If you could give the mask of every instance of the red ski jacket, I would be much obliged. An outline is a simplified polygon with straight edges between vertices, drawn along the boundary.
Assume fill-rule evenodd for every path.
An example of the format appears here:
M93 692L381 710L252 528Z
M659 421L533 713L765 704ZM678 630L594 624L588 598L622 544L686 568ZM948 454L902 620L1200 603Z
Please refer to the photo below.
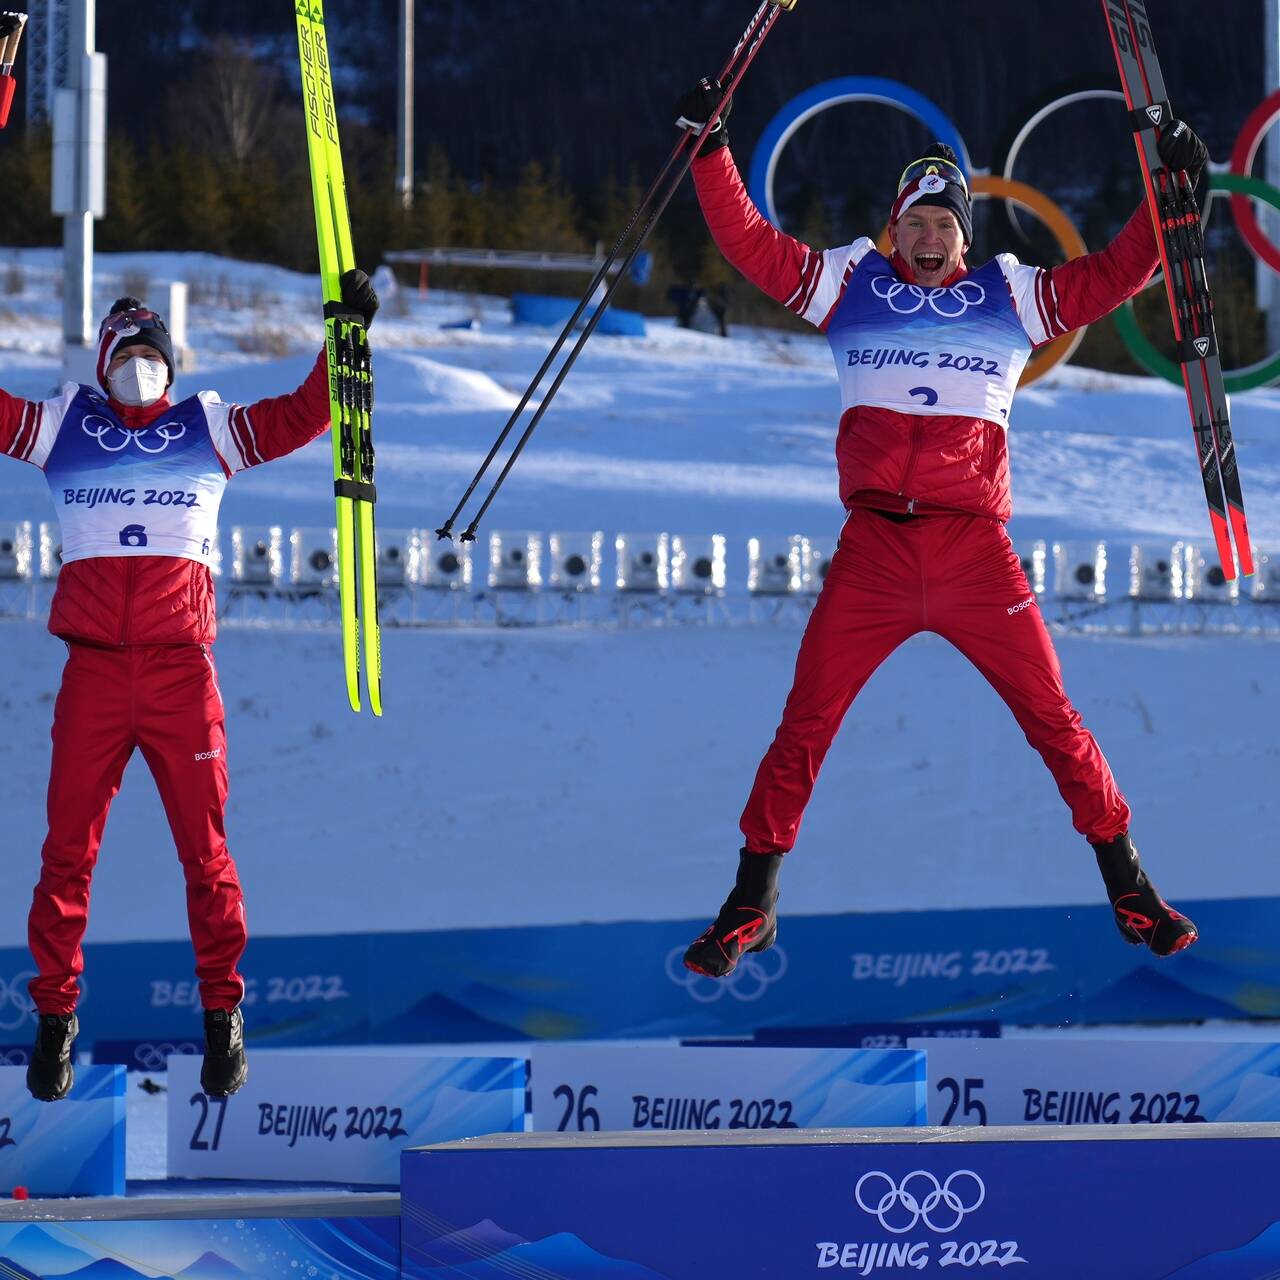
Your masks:
M854 402L841 415L836 445L841 499L847 507L861 506L894 511L962 511L1006 522L1012 511L1006 425L998 420L945 412L945 403L927 415ZM840 249L817 251L774 228L752 204L727 146L693 162L697 195L713 238L726 259L752 283L825 332L839 308L859 263L875 247L866 239ZM1025 266L1008 254L997 259L1019 322L1035 347L1105 316L1144 287L1159 262L1150 214L1143 203L1107 248L1047 270ZM889 263L905 287L916 283L909 266L895 251ZM944 285L950 287L970 274L964 265Z
M172 555L137 555L133 556L100 556L72 561L60 567L48 628L62 639L111 646L213 643L217 613L213 577L205 564ZM226 477L285 455L310 442L330 426L330 408L325 354L323 349L307 378L294 392L229 409L223 443L215 446ZM45 405L0 392L0 452L24 461L34 461ZM110 399L112 412L128 427L147 427L171 407L167 396L152 406L131 407Z

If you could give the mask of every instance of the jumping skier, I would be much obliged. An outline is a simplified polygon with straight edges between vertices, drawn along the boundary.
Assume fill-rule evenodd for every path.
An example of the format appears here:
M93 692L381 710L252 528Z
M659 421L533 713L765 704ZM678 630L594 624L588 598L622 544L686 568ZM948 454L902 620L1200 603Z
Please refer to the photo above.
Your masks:
M885 258L866 237L840 248L818 252L773 228L750 201L726 143L730 100L691 168L704 217L721 252L747 279L827 334L841 381L842 411L836 445L841 497L849 515L799 651L795 677L779 728L758 770L741 822L744 837L736 882L714 923L685 951L687 968L717 978L731 973L743 952L765 950L775 941L779 865L793 845L824 756L850 704L877 667L911 635L931 630L954 644L992 684L1052 773L1077 829L1092 846L1124 940L1165 957L1197 941L1195 924L1167 905L1143 871L1129 831L1130 810L1099 747L1065 694L1053 644L1004 527L1012 512L1006 430L1014 391L1032 349L1104 316L1141 290L1159 263L1155 234L1145 202L1104 250L1043 271L1004 253L972 271L963 260L972 240L971 196L954 152L937 142L904 168L890 215L891 257ZM1161 162L1198 180L1208 152L1189 126L1175 121L1160 137ZM704 80L677 103L679 127L702 127L726 95L718 82Z
M39 975L28 984L39 1022L27 1083L34 1098L52 1102L65 1097L73 1083L72 1049L92 873L112 800L134 749L140 749L156 782L185 874L189 924L204 1015L203 1090L214 1097L232 1095L246 1080L240 963L247 939L243 894L223 829L228 777L225 717L211 650L217 624L212 562L220 501L230 476L300 449L330 426L330 404L325 352L295 392L243 406L225 403L209 390L172 404L169 395L176 371L173 343L161 317L133 297L122 297L100 324L95 388L67 382L57 397L36 403L0 392L0 451L44 470L61 525L62 560L48 626L67 645L68 656L54 710L47 836L29 920L29 944ZM343 276L343 302L369 324L379 304L364 272L352 271Z

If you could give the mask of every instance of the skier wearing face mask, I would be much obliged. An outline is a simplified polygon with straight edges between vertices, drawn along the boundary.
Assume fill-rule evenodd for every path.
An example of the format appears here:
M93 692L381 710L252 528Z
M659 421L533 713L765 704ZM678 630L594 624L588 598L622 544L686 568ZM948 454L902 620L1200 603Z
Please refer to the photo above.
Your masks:
M225 403L209 390L172 402L175 361L171 338L161 318L134 297L119 298L100 326L96 388L68 383L57 397L37 403L0 393L0 452L43 469L61 525L62 559L48 629L67 643L68 657L54 711L47 837L29 919L29 943L39 975L29 984L39 1023L27 1085L35 1098L53 1102L69 1092L90 883L109 809L130 756L140 748L159 790L186 879L188 918L204 1015L206 1049L201 1079L205 1093L225 1097L240 1088L247 1075L240 1004L245 986L237 967L247 942L243 897L223 826L229 780L224 715L212 653L217 611L211 569L220 500L229 477L300 448L330 427L330 403L324 350L300 388L244 407ZM343 276L343 301L368 324L379 303L363 271Z

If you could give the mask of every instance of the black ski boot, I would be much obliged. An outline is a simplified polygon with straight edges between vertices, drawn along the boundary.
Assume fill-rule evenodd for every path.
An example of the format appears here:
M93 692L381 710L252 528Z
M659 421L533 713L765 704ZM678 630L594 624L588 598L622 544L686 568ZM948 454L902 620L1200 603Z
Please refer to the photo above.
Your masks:
M77 1017L73 1013L68 1015L46 1014L39 1017L36 1039L27 1073L27 1087L34 1099L49 1102L60 1100L68 1094L74 1082L74 1069L72 1061L72 1047L79 1030Z
M1127 832L1107 843L1092 843L1121 936L1132 945L1145 945L1157 956L1165 957L1185 949L1197 941L1199 936L1195 924L1166 903L1148 878L1140 865L1138 852Z
M765 951L773 945L777 931L776 907L778 896L777 879L783 857L781 853L755 854L743 849L740 854L740 862L735 886L723 905L715 922L689 946L684 955L684 966L694 972L717 978L732 973L743 953Z
M243 1037L243 1017L239 1007L229 1010L206 1010L204 1014L205 1050L201 1075L201 1088L209 1097L227 1097L238 1091L246 1081L248 1072Z

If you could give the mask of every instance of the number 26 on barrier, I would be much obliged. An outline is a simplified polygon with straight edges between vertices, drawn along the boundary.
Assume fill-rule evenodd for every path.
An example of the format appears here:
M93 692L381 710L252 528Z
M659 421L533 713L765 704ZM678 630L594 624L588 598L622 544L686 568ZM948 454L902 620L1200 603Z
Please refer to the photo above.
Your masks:
M985 1085L985 1078L965 1078L962 1082L948 1076L937 1082L936 1088L939 1093L950 1094L950 1099L941 1122L941 1126L951 1126L959 1110L961 1124L988 1125L987 1109L978 1095Z
M228 1098L209 1099L203 1092L196 1092L189 1100L191 1106L200 1110L189 1145L192 1151L218 1151L226 1112ZM216 1109L217 1114L211 1137L207 1139L204 1135L211 1111Z
M601 1128L599 1115L595 1108L587 1105L589 1099L598 1096L598 1088L593 1085L585 1085L576 1096L576 1130L581 1132L589 1130L597 1131ZM565 1109L557 1127L561 1132L569 1129L571 1120L575 1118L575 1091L570 1085L562 1084L554 1090L553 1097L565 1101Z

